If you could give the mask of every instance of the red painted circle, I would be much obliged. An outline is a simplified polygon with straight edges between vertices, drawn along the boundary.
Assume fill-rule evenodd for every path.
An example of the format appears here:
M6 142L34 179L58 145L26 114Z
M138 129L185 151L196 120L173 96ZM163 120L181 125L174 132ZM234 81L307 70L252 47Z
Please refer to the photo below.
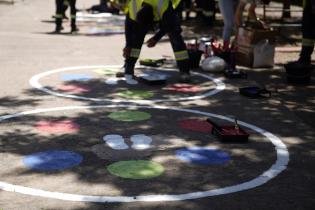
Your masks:
M72 133L78 131L80 127L79 125L75 123L70 120L53 120L51 121L40 121L36 123L35 127L38 131L46 133L55 133L59 134L66 133Z
M212 129L212 125L204 120L192 119L187 119L179 121L179 125L184 129L194 131L206 133L211 133Z
M174 85L170 85L164 88L164 90L168 90L173 91L185 93L195 93L200 92L203 90L198 86L187 84L172 84Z
M58 85L58 90L69 93L73 93L76 94L89 92L92 90L88 87L83 85L60 85L59 87Z

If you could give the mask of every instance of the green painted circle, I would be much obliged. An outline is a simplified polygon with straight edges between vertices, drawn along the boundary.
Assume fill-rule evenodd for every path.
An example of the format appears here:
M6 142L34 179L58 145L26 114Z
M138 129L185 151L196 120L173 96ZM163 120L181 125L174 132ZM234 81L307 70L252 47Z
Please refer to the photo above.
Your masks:
M151 118L151 114L147 113L148 112L134 111L120 111L118 112L114 112L108 115L108 117L114 120L119 121L129 122L134 121L139 121L146 120Z
M128 99L133 99L138 100L150 98L154 96L154 93L149 91L141 90L127 90L125 91L124 91L117 93L117 97L118 96Z
M102 75L110 75L108 76L115 75L117 72L117 70L108 68L98 68L100 69L95 69L94 72L95 72Z
M107 169L110 173L119 177L130 179L147 179L156 177L161 175L164 171L164 167L161 165L155 162L144 160L133 160L129 161L120 161L112 164L107 167Z

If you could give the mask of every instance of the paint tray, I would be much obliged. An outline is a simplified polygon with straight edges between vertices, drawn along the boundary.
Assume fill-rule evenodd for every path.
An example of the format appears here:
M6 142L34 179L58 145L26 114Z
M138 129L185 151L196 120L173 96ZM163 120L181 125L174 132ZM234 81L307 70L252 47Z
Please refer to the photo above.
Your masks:
M217 137L223 142L247 142L249 137L249 134L238 125L236 120L236 124L232 125L219 125L214 122L208 118L207 121L209 123L212 125L212 129L211 133Z
M239 88L239 93L244 96L251 98L266 98L271 97L271 92L268 90L264 88L262 88L255 86L251 86L247 87Z
M155 67L159 67L160 66L164 63L165 59L140 59L139 61L140 65Z
M153 74L143 74L138 77L139 81L149 85L161 85L165 84L167 80L165 75Z

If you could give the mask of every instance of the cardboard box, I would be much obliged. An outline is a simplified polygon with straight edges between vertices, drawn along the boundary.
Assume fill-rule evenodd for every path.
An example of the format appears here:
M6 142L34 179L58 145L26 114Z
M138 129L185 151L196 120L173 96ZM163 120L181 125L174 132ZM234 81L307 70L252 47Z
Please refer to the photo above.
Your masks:
M250 46L244 45L238 45L238 48L235 56L236 64L237 65L248 67L252 67L253 66L254 54L253 47L251 44Z
M238 29L237 42L238 45L247 46L255 45L256 44L262 40L267 40L272 44L274 44L276 39L276 33L275 31L270 29L266 30L262 29L257 29L241 27Z
M266 67L273 67L274 64L275 46L266 41L266 42L263 40L254 45L238 45L238 48L235 56L236 64L242 66L253 68Z

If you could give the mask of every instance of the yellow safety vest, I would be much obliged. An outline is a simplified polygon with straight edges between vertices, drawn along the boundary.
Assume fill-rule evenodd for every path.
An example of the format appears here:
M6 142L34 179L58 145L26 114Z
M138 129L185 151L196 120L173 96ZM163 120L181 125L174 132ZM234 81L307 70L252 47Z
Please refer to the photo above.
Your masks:
M153 8L154 21L158 21L162 18L164 13L167 9L170 1L172 2L172 5L175 10L179 4L181 0L130 0L128 4L128 8L129 16L132 20L136 20L136 17L138 12L141 8L142 7L142 3L146 3L152 6Z

